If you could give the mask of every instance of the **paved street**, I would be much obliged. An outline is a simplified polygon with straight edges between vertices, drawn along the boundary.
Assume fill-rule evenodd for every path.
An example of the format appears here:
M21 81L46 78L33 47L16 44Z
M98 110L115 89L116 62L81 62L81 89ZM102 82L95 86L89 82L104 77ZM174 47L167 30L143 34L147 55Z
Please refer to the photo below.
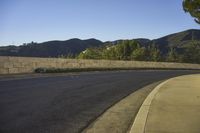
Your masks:
M40 77L40 76L32 78L28 77L28 76L22 79L13 79L13 80L1 78L0 83L0 132L5 133L75 133L79 132L111 106L129 94L144 86L157 81L180 75L187 74L198 73L194 71L163 71L141 70L139 71L131 71L109 72L95 72L78 74L61 76L57 75L56 76L52 75L48 77Z

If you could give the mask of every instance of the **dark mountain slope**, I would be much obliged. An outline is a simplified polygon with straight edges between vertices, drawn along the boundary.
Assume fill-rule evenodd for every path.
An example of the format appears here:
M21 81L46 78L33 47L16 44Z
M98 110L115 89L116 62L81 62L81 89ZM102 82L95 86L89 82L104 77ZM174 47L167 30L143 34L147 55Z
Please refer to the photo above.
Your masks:
M83 40L77 39L69 39L71 40L63 41L51 41L40 43L32 43L25 45L18 46L14 46L0 47L0 55L7 56L23 56L40 57L57 57L63 55L74 54L72 55L79 54L79 53L87 48L92 47L97 47L103 44L101 41L94 39Z
M151 40L144 38L138 38L134 39L131 39L138 42L142 44L146 44L150 42ZM124 41L124 39L119 39L121 40L109 41L105 42L105 44L111 44L115 45Z
M191 41L200 41L200 30L190 29L192 30L188 30L181 32L169 35L166 36L158 39L153 40L149 43L152 43L159 47L160 49L164 49L170 47L179 48L183 48L188 45Z

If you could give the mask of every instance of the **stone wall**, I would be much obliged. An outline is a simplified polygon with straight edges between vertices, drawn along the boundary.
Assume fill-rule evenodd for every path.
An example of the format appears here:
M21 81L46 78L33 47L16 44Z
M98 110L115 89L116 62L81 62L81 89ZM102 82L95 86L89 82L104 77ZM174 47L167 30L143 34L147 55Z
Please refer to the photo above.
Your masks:
M42 58L22 57L16 57L0 56L0 74L4 74L23 73L32 73L37 68L43 67L46 68L161 68L168 69L166 68L175 69L200 69L200 64L196 64L178 63L174 63L154 62L132 61L123 61L103 60L89 60L69 59L49 58Z

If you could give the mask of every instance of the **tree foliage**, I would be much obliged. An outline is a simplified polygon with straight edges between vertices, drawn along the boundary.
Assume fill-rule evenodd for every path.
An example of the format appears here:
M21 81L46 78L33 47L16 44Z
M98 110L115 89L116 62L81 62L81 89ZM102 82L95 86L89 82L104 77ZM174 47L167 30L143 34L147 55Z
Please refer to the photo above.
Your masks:
M190 44L185 50L183 56L183 62L192 63L200 63L200 42L196 41L195 41L191 43Z
M168 52L166 59L166 61L171 62L178 62L179 61L178 54L175 48L171 47L170 46L170 50Z
M140 47L138 48L133 51L131 56L133 60L137 60L140 61L147 60L144 58L146 58L145 54L146 52L146 48L144 47Z
M137 42L132 40L123 40L125 41L120 41L115 44L115 45L111 43L107 44L102 47L94 48L89 48L79 54L78 57L80 59L98 59L119 60L127 60L148 61L152 61L159 62L157 61L176 62L196 63L200 63L200 42L198 41L192 41L194 42L188 44L184 49L181 49L177 50L178 48L169 47L167 51L167 53L162 53L158 46L154 44L155 43L144 46Z
M200 24L200 0L183 0L183 8L185 12L189 12L192 17L194 17L196 22Z
M102 58L101 55L101 51L97 48L89 48L79 54L78 57L78 58L83 59L101 59Z
M156 44L154 44L150 45L150 47L148 49L148 58L149 56L148 60L153 61L160 61L161 59L161 53L159 49L154 45Z

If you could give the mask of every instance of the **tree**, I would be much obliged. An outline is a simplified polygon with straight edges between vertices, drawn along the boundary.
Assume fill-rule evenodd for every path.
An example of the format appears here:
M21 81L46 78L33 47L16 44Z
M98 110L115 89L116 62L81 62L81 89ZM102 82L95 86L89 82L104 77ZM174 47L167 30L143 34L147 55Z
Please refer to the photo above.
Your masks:
M140 48L140 43L136 42L138 41L130 40L129 43L130 50L132 53L135 49Z
M146 48L144 47L140 47L142 48L138 48L133 51L131 55L132 59L135 60L142 61L146 60L146 55L145 57L146 53Z
M175 49L171 47L167 55L166 60L166 61L171 62L175 62L179 60L178 57L178 55Z
M160 61L161 59L160 50L156 48L152 51L151 56L152 54L152 61Z
M75 55L73 53L69 52L65 57L65 58L70 59L76 58L75 57Z
M200 23L200 0L183 0L183 8L185 12L189 12L191 16L195 18L195 20L199 25Z
M149 47L148 51L149 55L149 60L154 61L160 61L161 59L161 55L160 51L155 45L154 43L153 45Z
M125 60L129 60L131 59L131 55L134 50L138 48L140 48L140 44L137 42L133 40L125 40L121 42L122 43L117 44L116 51L117 49L117 54L119 58L120 59Z
M129 44L129 40L124 40L121 45L122 45L123 49L123 58L124 60L128 60L130 57L132 50L131 52L131 48Z
M120 43L116 45L116 50L115 48L116 52L116 58L120 60L123 60L125 57L125 48L123 44L124 43Z
M102 58L105 59L109 59L113 60L117 59L116 47L114 46L108 46L110 47L106 47L106 48L102 50Z
M186 48L184 53L183 56L183 60L184 62L193 63L200 63L200 42L196 41L192 41L194 42L190 43L190 45Z
M102 58L101 55L101 51L97 48L89 48L79 54L78 58L81 59L101 59Z

